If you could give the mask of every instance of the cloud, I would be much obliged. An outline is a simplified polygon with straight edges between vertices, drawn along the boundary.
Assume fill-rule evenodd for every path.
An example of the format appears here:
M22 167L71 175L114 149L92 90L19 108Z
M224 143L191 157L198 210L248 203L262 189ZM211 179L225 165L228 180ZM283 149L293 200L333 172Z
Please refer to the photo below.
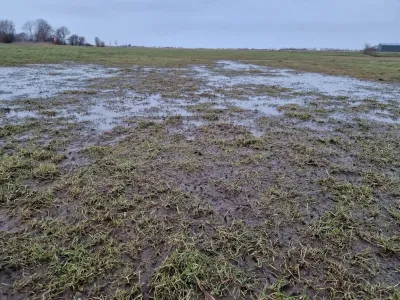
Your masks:
M189 47L203 45L210 47L261 47L302 46L307 42L312 46L361 47L366 40L377 43L382 40L396 42L400 39L397 31L399 20L400 0L340 0L332 1L310 0L248 0L244 1L216 0L84 0L55 1L51 0L35 0L35 5L32 5L32 0L15 0L2 2L2 10L8 12L7 18L15 20L19 29L26 20L43 17L56 27L66 25L74 32L87 36L90 41L97 35L106 40L117 40L121 43L162 46L171 45ZM30 7L22 10L21 7Z

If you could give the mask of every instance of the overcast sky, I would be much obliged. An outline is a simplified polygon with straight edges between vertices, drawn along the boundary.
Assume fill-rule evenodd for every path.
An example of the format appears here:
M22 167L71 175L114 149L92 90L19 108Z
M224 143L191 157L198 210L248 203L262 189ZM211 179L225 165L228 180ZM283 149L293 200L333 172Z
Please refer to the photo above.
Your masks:
M400 0L221 0L49 0L1 0L0 19L13 19L19 32L26 20L41 18L48 20L53 27L66 26L74 33L85 36L89 42L94 43L94 37L98 36L107 43L117 40L119 45L130 43L134 45L155 46L204 47L219 48L223 47L270 48L293 47L319 47L362 48L365 42L376 44L383 42L400 42Z

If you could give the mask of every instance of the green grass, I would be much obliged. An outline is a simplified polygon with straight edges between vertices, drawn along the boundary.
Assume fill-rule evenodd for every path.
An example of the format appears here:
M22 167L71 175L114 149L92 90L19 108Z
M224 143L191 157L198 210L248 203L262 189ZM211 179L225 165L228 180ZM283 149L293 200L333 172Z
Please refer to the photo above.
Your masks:
M346 75L364 79L391 81L400 81L400 56L385 56L379 57L367 56L360 53L336 53L312 52L306 53L296 52L292 53L282 52L272 52L257 50L233 50L193 49L123 48L72 47L68 46L40 45L20 45L16 44L6 45L2 44L0 48L0 66L12 66L36 63L61 63L67 61L125 66L130 65L168 67L183 67L189 64L211 64L218 60L242 60L247 62L281 68L292 68L297 70L339 75Z
M188 246L171 254L156 271L153 277L151 285L154 287L154 297L158 299L192 299L197 298L197 294L203 290L214 296L236 298L241 297L241 291L236 288L239 285L243 286L246 285L247 289L251 289L252 282L252 278L239 269L234 267L222 256L212 256L201 253L196 249L192 249Z
M11 136L22 132L26 130L27 128L23 125L18 124L16 125L5 125L1 127L0 128L0 137L2 137Z
M310 120L312 117L311 113L304 108L296 104L286 104L288 105L283 105L278 107L278 110L284 112L285 116L292 118L295 118L303 120L303 121Z
M384 256L399 253L399 240L394 232L384 226L399 223L398 210L393 204L388 211L376 200L382 192L390 199L394 199L397 185L378 173L386 170L386 165L376 165L375 173L367 172L365 162L359 160L357 178L350 180L326 176L328 165L338 157L346 156L352 148L362 149L362 144L352 145L346 134L324 138L314 138L306 131L293 127L285 129L278 124L272 129L270 124L262 137L252 136L246 129L229 124L209 124L193 131L194 140L187 140L184 135L174 132L182 124L168 119L162 122L137 121L132 128L116 129L110 137L118 137L120 131L125 136L113 145L106 141L79 151L78 157L87 159L83 165L70 169L62 165L64 158L57 153L63 149L58 143L44 146L30 143L17 146L0 159L1 201L8 213L6 218L19 226L0 235L0 245L3 250L0 260L3 270L22 270L26 276L15 275L7 284L9 291L22 295L42 296L46 299L71 297L137 299L149 296L155 299L198 299L208 293L217 298L282 299L312 299L321 296L338 299L388 297L396 294L396 288L386 279L380 279L375 287L370 284L383 264L386 269ZM369 252L354 251L362 240ZM281 162L279 169L272 168L275 158Z
M42 179L49 179L59 174L59 170L57 166L55 164L51 163L43 163L41 164L32 170L34 179L35 178Z

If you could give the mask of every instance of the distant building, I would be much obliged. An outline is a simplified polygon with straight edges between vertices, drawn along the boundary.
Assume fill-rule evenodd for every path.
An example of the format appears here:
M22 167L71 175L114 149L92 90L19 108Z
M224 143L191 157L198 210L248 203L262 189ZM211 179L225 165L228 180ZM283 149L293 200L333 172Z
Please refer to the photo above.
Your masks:
M380 52L400 52L400 44L396 44L392 43L393 44L379 44L377 48L377 51Z

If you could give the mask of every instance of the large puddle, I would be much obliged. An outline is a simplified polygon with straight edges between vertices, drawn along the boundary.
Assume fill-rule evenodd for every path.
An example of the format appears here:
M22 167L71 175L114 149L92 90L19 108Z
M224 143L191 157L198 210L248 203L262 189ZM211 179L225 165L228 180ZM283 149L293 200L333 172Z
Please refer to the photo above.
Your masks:
M189 124L199 125L203 124L190 108L194 104L211 102L211 109L224 110L236 108L248 111L259 116L278 116L282 114L276 107L290 103L304 105L322 95L326 97L344 97L345 101L353 101L353 103L363 103L363 99L374 99L381 103L400 103L400 85L370 82L344 77L323 75L314 73L303 73L229 61L220 61L214 67L204 66L194 66L185 70L186 75L202 80L202 87L194 93L200 95L206 92L215 94L212 99L202 98L194 102L183 95L181 99L165 99L159 94L139 94L134 89L134 84L130 89L106 90L98 90L92 95L88 94L81 98L87 107L83 111L62 108L58 109L55 116L69 118L75 121L93 123L98 130L109 130L130 117L141 116L158 118L178 115L187 118ZM51 97L56 97L66 91L85 90L93 80L115 77L117 81L125 75L117 69L93 65L61 64L63 65L32 65L14 68L0 68L0 105L3 110L1 123L18 122L27 118L43 118L40 112L23 110L23 107L12 107L13 100L30 99L44 99ZM335 112L328 116L339 120L359 118L377 122L400 123L400 120L392 118L386 111L362 113L349 116L340 112ZM237 86L242 90L248 90L255 87L275 86L289 90L286 94L270 95L261 91L256 95L235 95ZM158 72L167 76L166 69L141 69L133 68L133 76L147 75L139 72ZM220 120L250 125L256 121L233 117ZM221 89L230 93L220 93Z
M274 85L286 88L292 88L302 92L317 92L334 97L343 96L360 99L371 98L379 100L400 100L400 86L397 85L364 81L348 77L340 76L333 76L316 73L296 72L292 70L278 69L230 61L220 61L217 65L217 73L206 67L195 67L195 70L200 73L200 76L209 81L210 84L222 87L243 84ZM245 75L229 76L223 75L224 71L233 71L238 71L249 72ZM257 71L253 76L251 73L252 69Z
M24 67L0 67L0 100L10 100L32 98L44 98L54 96L61 92L69 90L76 90L80 88L84 88L87 80L99 78L105 78L114 76L118 69L112 68L107 68L96 65L77 65L72 63L60 65L28 65Z
M147 96L140 96L130 91L125 91L122 96L106 98L107 100L103 99L98 94L95 104L89 106L87 110L83 109L83 111L67 109L58 109L54 115L46 115L46 111L42 112L29 111L17 106L4 112L2 123L6 121L22 121L27 118L58 117L71 119L71 121L86 122L90 122L96 125L96 129L103 130L109 130L120 124L125 120L131 117L138 116L148 117L149 116L157 117L178 116L184 116L188 117L194 114L184 108L186 104L183 100L176 100L172 101L163 100L159 93Z

